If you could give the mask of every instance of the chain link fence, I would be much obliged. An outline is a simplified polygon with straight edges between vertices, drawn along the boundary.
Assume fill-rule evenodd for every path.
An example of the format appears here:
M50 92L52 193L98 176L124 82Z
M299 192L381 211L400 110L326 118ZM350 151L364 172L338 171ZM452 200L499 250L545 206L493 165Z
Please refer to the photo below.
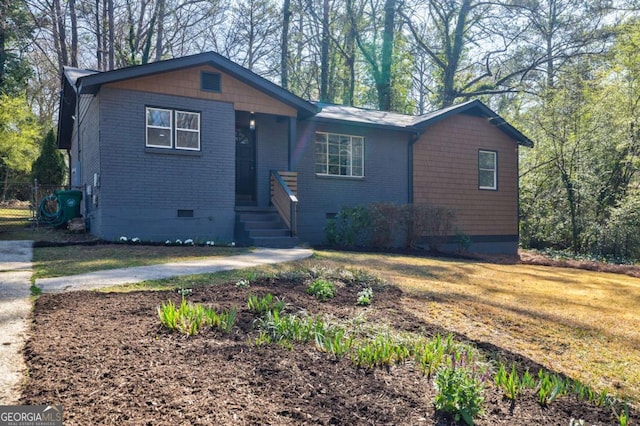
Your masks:
M39 223L38 218L38 210L44 198L52 194L57 190L66 189L70 187L65 186L39 185L36 180L35 182L5 182L0 199L0 233L6 234L7 233L24 231L25 229L38 227Z

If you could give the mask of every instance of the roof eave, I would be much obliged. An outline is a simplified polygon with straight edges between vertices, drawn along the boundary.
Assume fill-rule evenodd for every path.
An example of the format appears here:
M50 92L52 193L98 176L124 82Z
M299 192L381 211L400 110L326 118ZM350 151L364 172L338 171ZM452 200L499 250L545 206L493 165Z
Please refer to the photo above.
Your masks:
M500 130L516 141L517 145L533 148L534 144L530 139L525 136L518 130L507 122L501 117L479 100L473 100L448 109L444 112L424 119L425 120L415 122L413 128L421 132L438 122L455 115L462 114L474 115L486 118L490 123L494 125Z
M357 121L323 117L314 116L309 118L309 121L320 123L331 124L336 124L350 126L354 126L386 130L398 131L410 133L414 133L417 131L412 127L387 125L389 124L372 123Z
M289 92L277 85L267 80L214 52L206 52L201 54L151 63L140 66L134 66L87 76L80 78L82 89L81 93L88 93L95 94L99 89L101 85L165 72L174 71L201 65L208 65L230 74L235 78L269 95L294 108L298 111L298 115L302 118L313 115L319 111L316 106Z

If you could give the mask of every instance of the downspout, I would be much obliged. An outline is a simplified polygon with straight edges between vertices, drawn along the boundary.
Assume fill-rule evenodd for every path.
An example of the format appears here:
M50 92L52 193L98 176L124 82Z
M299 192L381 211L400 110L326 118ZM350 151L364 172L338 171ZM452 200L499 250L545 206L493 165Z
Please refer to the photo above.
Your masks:
M80 112L80 108L82 88L82 81L80 80L76 85L76 132L78 155L77 162L80 166L76 168L77 180L82 185L82 166L81 153L82 151L81 146L80 125L81 119Z
M519 156L519 143L516 143L516 162L517 180L516 184L517 192L517 207L516 212L517 218L516 219L517 228L516 232L517 238L517 246L519 246L520 240L520 215L521 217L520 210L520 179Z

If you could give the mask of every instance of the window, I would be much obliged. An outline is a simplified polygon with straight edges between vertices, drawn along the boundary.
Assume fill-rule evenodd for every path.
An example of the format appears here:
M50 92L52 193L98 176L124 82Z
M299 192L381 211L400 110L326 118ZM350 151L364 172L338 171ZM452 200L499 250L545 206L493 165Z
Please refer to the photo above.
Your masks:
M198 113L180 111L176 111L176 149L199 150L200 148L200 114Z
M200 113L158 108L146 107L146 147L184 150L200 150Z
M316 132L316 174L326 175L360 177L364 176L364 166L363 162L364 154L364 137L318 132Z
M497 152L493 151L486 151L480 150L478 158L478 175L479 189L493 190L497 190Z
M147 108L147 138L146 145L151 147L172 148L172 111L170 110L154 108Z

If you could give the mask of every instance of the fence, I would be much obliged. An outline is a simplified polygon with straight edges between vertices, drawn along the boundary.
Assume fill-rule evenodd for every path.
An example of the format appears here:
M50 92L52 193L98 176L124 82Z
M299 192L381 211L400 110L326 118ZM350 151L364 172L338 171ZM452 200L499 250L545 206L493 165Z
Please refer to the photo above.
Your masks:
M3 189L0 198L0 233L18 232L28 228L38 226L38 209L43 199L47 196L53 194L55 190L70 188L65 186L39 185L36 180L35 182L7 182L3 185Z

